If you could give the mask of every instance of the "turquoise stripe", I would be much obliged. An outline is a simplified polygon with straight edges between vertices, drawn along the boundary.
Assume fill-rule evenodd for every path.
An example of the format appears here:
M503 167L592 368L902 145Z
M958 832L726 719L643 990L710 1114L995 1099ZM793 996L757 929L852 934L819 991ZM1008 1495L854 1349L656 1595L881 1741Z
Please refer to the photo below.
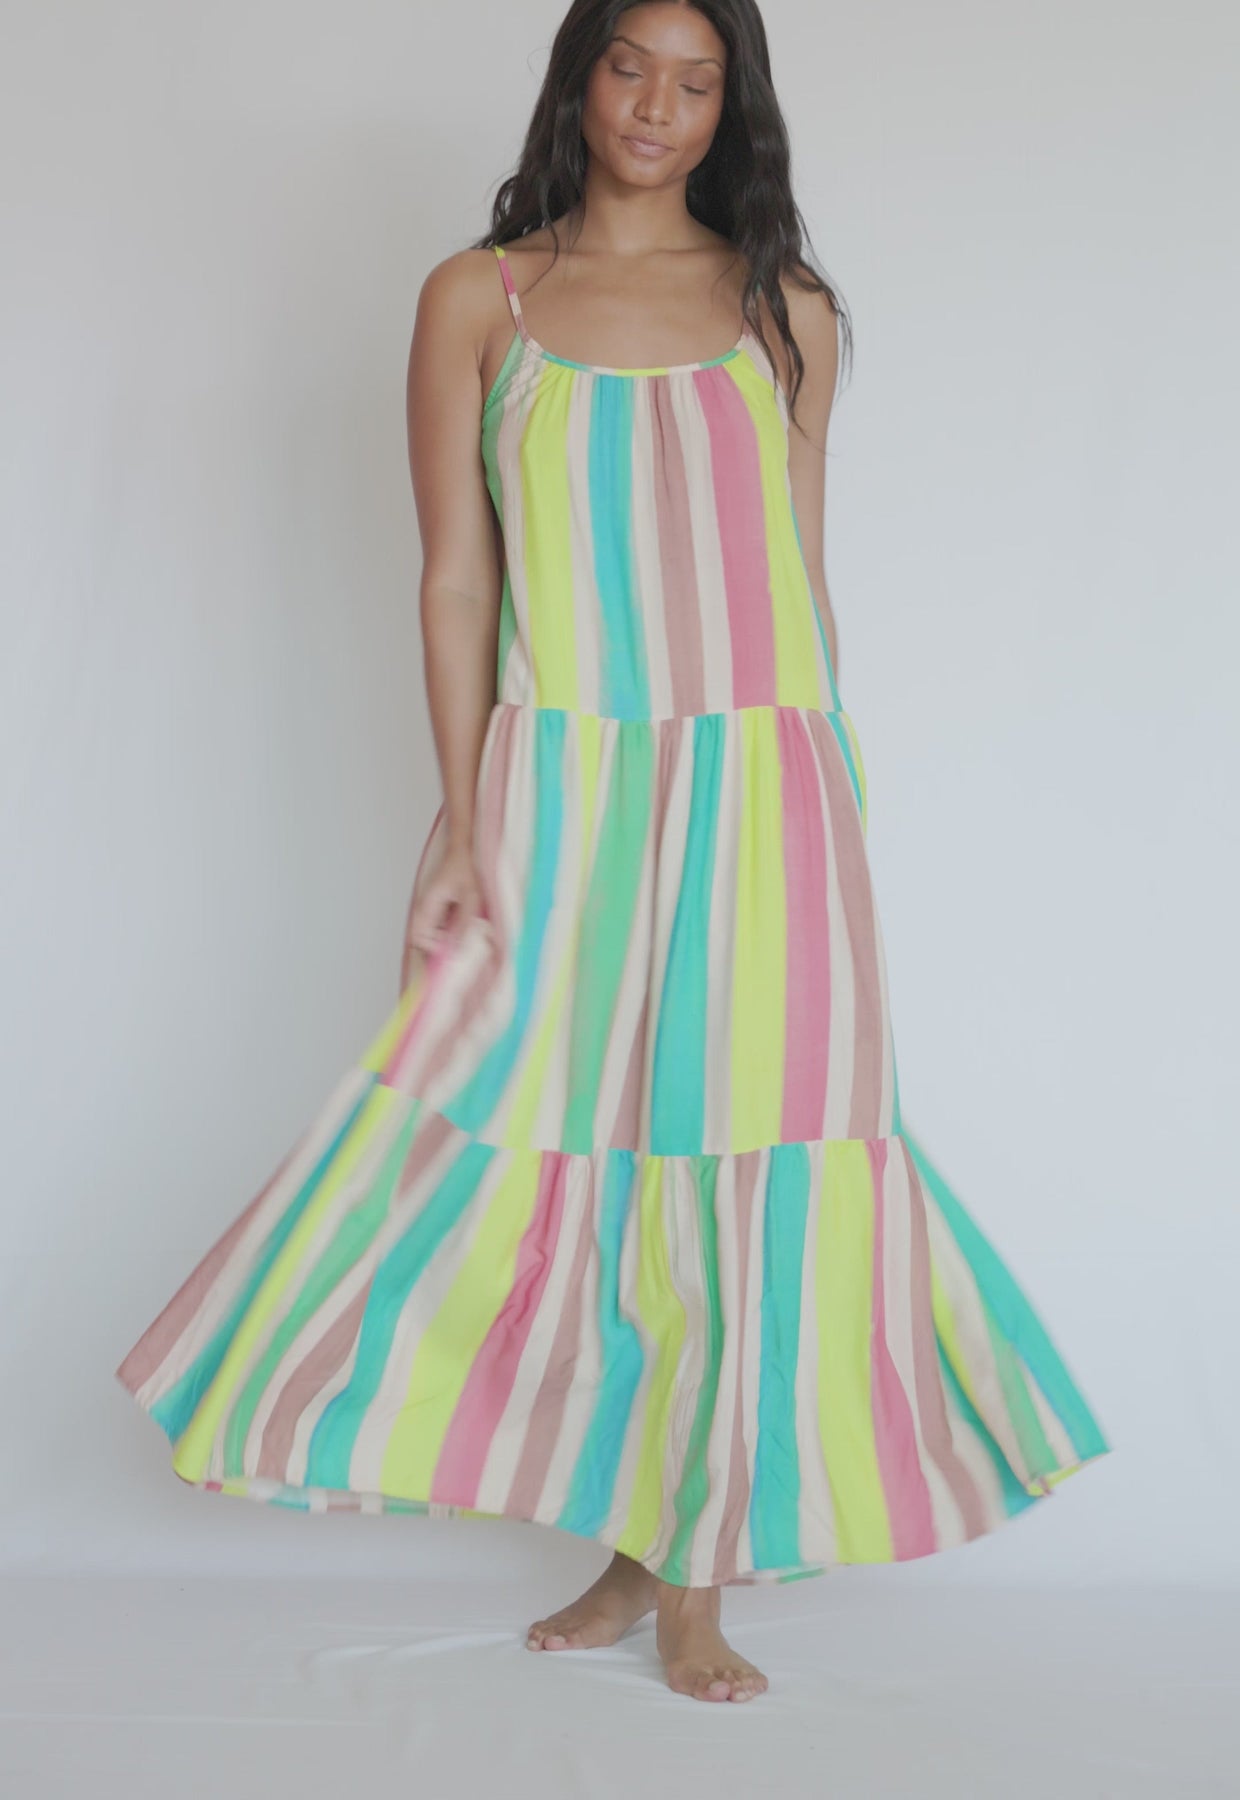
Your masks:
M772 1146L764 1214L760 1376L754 1468L749 1521L755 1568L777 1568L799 1563L800 1481L796 1426L796 1391L804 1247L810 1187L810 1159L807 1144L794 1142Z
M186 1429L202 1397L214 1379L243 1318L273 1264L358 1119L380 1077L373 1073L352 1104L349 1112L285 1211L279 1216L236 1299L202 1351L175 1384L149 1410L174 1445Z
M593 866L581 915L580 933L574 957L570 1044L568 1053L569 1083L560 1148L568 1152L589 1153L596 1147L594 1121L606 1051L614 1026L616 1000L634 931L634 914L641 882L652 812L655 736L649 721L621 723L616 729L615 748Z
M475 1195L496 1148L474 1141L465 1145L397 1242L387 1251L375 1271L362 1318L354 1366L347 1385L333 1397L318 1420L309 1444L305 1485L346 1489L350 1487L350 1466L357 1435L376 1396L408 1296L448 1232L452 1230ZM392 1422L372 1420L374 1426Z
M563 767L567 714L563 709L531 708L535 738L534 772L535 812L531 858L521 913L520 933L513 953L515 1000L510 1022L478 1062L467 1082L438 1109L463 1130L477 1134L491 1116L522 1052L532 1007L542 950L550 918L563 830Z
M703 1323L703 1371L683 1463L681 1480L675 1495L676 1524L662 1579L684 1586L694 1535L710 1491L707 1453L718 1391L723 1338L723 1328L718 1275L718 1254L715 1198L719 1159L718 1155L703 1155L692 1158L689 1168L695 1186L701 1242L699 1270L706 1313Z
M837 714L829 713L826 716L841 748L848 773L854 792L858 813L863 813L864 808L862 790L847 729Z
M636 588L631 525L632 475L633 385L623 377L594 375L588 447L589 506L601 624L600 710L607 716L648 719L651 711L642 618Z
M621 1256L624 1232L641 1155L633 1150L619 1149L607 1151L598 1230L599 1274L597 1297L591 1294L591 1304L596 1307L601 1344L602 1375L590 1422L575 1464L568 1494L556 1523L566 1531L597 1537L607 1524L632 1407L645 1362L641 1341L633 1322L622 1315L620 1302Z
M1097 1422L1033 1308L1010 1271L922 1149L904 1126L901 1133L921 1176L949 1226L1000 1329L1025 1364L1082 1458L1104 1453L1110 1448Z
M698 714L694 721L692 790L681 879L670 936L653 1055L651 1111L651 1154L696 1154L702 1152L705 1129L705 1098L708 950L725 726L730 714Z

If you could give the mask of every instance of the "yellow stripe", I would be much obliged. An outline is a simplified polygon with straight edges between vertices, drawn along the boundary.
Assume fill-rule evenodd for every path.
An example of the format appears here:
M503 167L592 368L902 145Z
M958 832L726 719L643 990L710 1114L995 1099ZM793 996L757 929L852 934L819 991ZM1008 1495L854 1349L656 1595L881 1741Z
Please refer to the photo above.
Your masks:
M893 1545L877 1455L871 1399L871 1348L874 1234L872 1173L863 1140L831 1140L825 1144L816 1261L817 1315L819 1322L819 1401L821 1437L836 1519L839 1557L844 1562L892 1561Z
M427 1498L446 1431L483 1342L513 1284L519 1242L530 1221L536 1201L541 1151L512 1152L511 1158L476 1227L453 1282L432 1317L422 1329L413 1354L406 1391L385 1449L380 1478L383 1491L413 1498Z
M735 1153L780 1141L784 1067L786 952L786 908L780 761L775 709L757 705L734 714L742 760L742 798L737 851L736 902L731 1029L732 1149Z
M525 424L521 450L521 480L524 526L523 562L536 704L575 709L578 703L578 688L572 565L563 548L573 540L569 461L566 446L571 398L576 385L554 364L543 364L534 406Z
M502 1144L522 1147L530 1142L541 1096L545 1095L551 1052L557 1040L575 963L582 919L580 895L584 893L590 852L601 754L601 718L581 713L568 726L578 739L577 763L580 770L579 874L573 928L563 947L560 966L536 1037L532 1040L507 1123L501 1133ZM548 952L552 947L550 936L547 941Z
M663 1509L663 1475L667 1435L675 1401L677 1371L687 1318L672 1278L663 1225L663 1157L651 1153L641 1163L639 1262L637 1272L637 1304L643 1343L654 1341L656 1362L646 1393L640 1448L634 1475L630 1511L615 1548L637 1560L648 1552L658 1533Z
M391 1140L382 1134L392 1125L409 1139L420 1111L419 1103L380 1084L371 1090L358 1116L323 1175L317 1191L291 1231L242 1318L215 1375L175 1447L171 1466L182 1477L193 1482L204 1478L217 1429L250 1366L251 1353L263 1337L268 1320L281 1305L287 1289L317 1231L324 1213L329 1210L364 1158L372 1161L377 1147L384 1155Z
M815 604L795 532L787 477L788 439L767 382L750 357L742 355L728 365L754 421L758 451L775 646L777 703L819 708L831 705L830 697L823 694L819 674L820 651L812 609Z

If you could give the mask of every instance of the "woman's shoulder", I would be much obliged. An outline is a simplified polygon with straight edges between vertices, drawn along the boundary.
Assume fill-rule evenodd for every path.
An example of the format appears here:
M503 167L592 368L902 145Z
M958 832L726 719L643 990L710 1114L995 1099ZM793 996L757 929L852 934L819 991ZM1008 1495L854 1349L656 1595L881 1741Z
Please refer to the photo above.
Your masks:
M487 284L494 284L496 258L493 248L466 247L451 253L432 266L423 279L420 295L430 306L454 309L476 297L481 298L488 289Z

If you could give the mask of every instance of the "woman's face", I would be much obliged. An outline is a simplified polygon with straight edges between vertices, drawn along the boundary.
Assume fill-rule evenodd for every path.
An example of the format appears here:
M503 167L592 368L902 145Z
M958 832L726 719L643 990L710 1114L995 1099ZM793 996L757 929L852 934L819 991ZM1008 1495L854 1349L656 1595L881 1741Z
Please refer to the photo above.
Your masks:
M613 39L590 70L583 109L582 133L591 154L621 182L652 188L683 180L706 155L722 112L727 50L712 24L691 5L656 2L627 8L618 18Z

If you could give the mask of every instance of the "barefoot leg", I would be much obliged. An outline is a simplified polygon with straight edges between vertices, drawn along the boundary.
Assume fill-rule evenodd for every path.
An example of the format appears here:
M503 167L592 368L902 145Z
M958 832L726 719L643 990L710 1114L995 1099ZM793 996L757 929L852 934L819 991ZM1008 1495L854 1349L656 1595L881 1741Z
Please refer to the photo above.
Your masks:
M643 1565L617 1552L606 1570L577 1600L555 1613L530 1625L525 1644L530 1649L575 1649L611 1645L654 1606L657 1589L662 1585Z
M656 1643L667 1672L668 1684L675 1691L697 1699L746 1701L768 1689L767 1676L729 1646L720 1629L721 1592L720 1588L681 1588L659 1581L656 1609Z

